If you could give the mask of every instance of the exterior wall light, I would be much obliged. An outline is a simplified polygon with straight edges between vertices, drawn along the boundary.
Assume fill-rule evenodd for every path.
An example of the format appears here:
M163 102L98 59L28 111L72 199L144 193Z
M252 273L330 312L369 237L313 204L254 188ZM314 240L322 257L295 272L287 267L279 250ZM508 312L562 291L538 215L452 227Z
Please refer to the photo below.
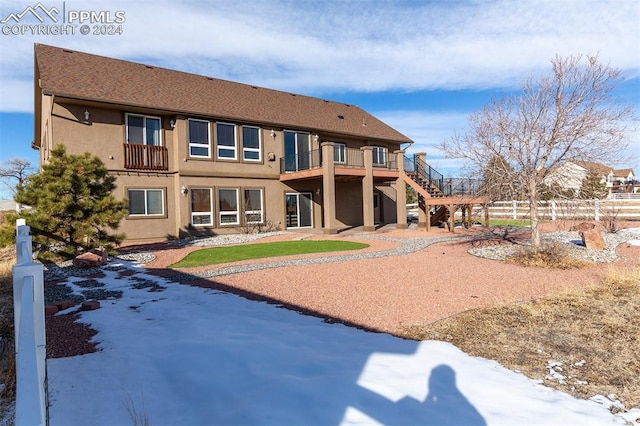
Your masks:
M86 122L88 122L90 118L90 114L88 110L85 110L84 113L84 118Z
M188 191L188 189L183 185L181 188L181 193L185 196L187 195Z
M173 130L174 129L176 124L175 120L170 120L170 126Z
M276 134L275 130L272 129L270 133L270 136L275 139L276 135Z

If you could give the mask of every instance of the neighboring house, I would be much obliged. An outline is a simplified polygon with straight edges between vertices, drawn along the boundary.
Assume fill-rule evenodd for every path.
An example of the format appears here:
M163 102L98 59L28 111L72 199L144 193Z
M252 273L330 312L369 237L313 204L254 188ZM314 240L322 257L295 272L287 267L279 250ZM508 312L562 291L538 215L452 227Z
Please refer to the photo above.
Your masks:
M635 178L635 174L633 169L620 169L618 170L612 170L610 180L611 178L611 193L640 193L640 183Z
M10 211L14 212L18 210L18 205L15 201L11 200L0 200L0 212L6 212Z
M239 232L245 227L260 224L278 224L281 229L314 228L330 234L347 227L362 226L370 232L380 223L396 223L406 228L405 187L399 168L405 160L401 145L411 143L410 139L357 106L289 93L49 46L35 44L35 130L34 147L40 150L40 164L46 163L53 147L63 143L69 155L89 152L101 158L113 176L117 176L115 197L129 199L129 213L121 223L120 232L126 233L129 241L155 240L193 235L208 235Z
M640 192L640 186L635 179L635 175L632 169L625 169L615 170L612 168L596 162L578 161L568 161L560 166L545 179L545 183L550 184L556 184L564 189L572 189L578 196L583 181L589 173L594 173L601 177L601 182L605 184L610 194L622 192Z

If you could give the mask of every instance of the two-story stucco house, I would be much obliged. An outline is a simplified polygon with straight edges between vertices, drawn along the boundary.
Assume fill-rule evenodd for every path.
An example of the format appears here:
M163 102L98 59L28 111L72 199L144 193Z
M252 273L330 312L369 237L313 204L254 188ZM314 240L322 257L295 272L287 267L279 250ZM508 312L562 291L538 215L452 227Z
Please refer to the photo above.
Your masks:
M41 164L46 162L52 148L62 143L69 154L91 153L102 159L111 174L117 177L116 197L129 199L129 211L120 228L129 241L156 240L175 237L239 232L247 224L277 224L281 229L312 228L333 234L346 227L362 226L371 232L378 223L395 223L406 228L405 185L400 172L403 162L402 144L411 143L410 139L357 106L248 85L44 45L38 43L35 47L35 148L39 149Z
M635 175L633 169L615 169L597 162L581 161L567 161L556 169L546 178L545 182L549 184L558 184L561 188L573 190L578 195L582 186L584 179L591 173L599 177L602 184L604 184L610 194L615 193L636 192L637 185L634 179Z

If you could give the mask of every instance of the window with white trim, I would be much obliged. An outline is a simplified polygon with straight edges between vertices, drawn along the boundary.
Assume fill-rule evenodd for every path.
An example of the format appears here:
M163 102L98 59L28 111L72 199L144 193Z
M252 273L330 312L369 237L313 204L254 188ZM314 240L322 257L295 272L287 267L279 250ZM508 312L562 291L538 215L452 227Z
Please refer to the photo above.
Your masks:
M216 123L216 133L217 153L217 157L221 159L226 159L237 160L236 127L234 124L224 123Z
M261 145L260 130L258 127L246 126L242 126L242 143L243 161L254 161L258 162L261 161Z
M129 204L129 216L164 216L164 189L127 189L127 196Z
M379 146L373 146L373 165L376 166L385 166L386 164L387 149L385 147Z
M334 163L346 164L346 145L342 143L334 143L333 152L334 150Z
M237 225L240 223L239 218L239 214L238 189L234 188L218 188L218 203L219 225Z
M210 147L209 126L209 122L204 120L190 119L188 120L189 156L191 157L210 158Z
M160 127L161 129L161 119L157 117L133 114L126 114L126 139L127 143L134 144L156 146L162 146Z
M194 226L213 226L213 217L212 190L209 188L190 188L191 200L191 224Z
M245 189L244 194L245 222L248 224L259 224L264 223L263 193L263 189Z

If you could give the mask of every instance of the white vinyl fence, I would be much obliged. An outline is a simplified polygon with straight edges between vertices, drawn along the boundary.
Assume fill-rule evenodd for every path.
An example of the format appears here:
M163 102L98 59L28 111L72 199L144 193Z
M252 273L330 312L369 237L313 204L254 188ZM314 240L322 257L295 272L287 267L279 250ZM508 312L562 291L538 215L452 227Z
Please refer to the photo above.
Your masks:
M32 239L29 228L23 219L18 219L17 224L16 249L17 261L13 269L14 318L15 324L16 378L16 404L15 421L16 425L47 425L46 406L46 347L44 313L44 289L43 268L42 264L32 262Z
M564 219L577 220L602 220L608 218L623 220L640 220L640 199L609 199L605 200L562 200L540 201L538 205L540 218L548 220L560 220ZM497 201L489 205L489 214L491 219L529 219L529 203L525 201ZM418 217L418 203L407 204L407 218ZM472 216L483 218L484 214L483 206L474 204ZM460 217L462 212L456 211L456 217Z
M623 220L640 220L640 200L627 199L629 200L561 200L541 201L537 204L541 219L554 220L568 219L579 220L601 220L607 218L613 218ZM490 218L529 219L529 203L525 201L497 201L488 206ZM480 214L482 206L476 206L473 214Z

